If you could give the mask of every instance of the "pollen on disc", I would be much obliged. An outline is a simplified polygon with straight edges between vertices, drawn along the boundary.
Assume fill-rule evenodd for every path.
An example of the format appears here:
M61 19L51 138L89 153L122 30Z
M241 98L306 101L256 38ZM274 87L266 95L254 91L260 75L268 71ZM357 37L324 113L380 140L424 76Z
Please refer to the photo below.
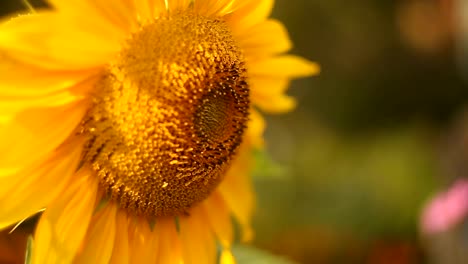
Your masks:
M242 54L225 22L190 14L177 14L159 18L133 34L97 84L93 98L93 104L81 126L81 133L88 138L85 148L84 161L92 167L100 179L101 186L107 194L130 212L147 216L177 215L185 213L190 207L206 198L221 180L241 142L249 112L249 91L246 81L246 73Z

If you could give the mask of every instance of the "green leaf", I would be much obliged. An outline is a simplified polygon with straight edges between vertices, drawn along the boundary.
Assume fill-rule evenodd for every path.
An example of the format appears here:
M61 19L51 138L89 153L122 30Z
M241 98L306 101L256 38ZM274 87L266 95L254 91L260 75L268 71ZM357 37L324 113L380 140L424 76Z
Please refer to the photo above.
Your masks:
M274 255L266 251L252 247L243 245L234 246L232 250L238 264L297 264L297 263L287 259L285 257L279 256Z
M27 245L25 255L25 264L30 264L32 260L31 259L32 255L33 243L34 243L33 238L32 236L29 236L27 241Z
M252 173L254 177L259 178L266 178L285 179L289 173L288 168L287 168L273 160L267 151L262 149L256 149L253 153L255 160L255 166Z

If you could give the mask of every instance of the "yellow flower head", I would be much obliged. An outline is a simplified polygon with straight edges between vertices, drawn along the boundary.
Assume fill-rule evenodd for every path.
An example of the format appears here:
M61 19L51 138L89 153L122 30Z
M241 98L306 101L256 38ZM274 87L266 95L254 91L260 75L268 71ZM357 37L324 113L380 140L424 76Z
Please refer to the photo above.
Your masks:
M291 47L285 28L277 20L268 19L274 0L115 0L48 0L52 8L6 20L0 27L0 229L4 229L40 211L44 211L36 228L32 258L35 263L233 263L230 249L233 239L231 215L240 223L244 241L251 238L250 222L254 201L249 175L252 149L262 146L263 119L256 109L268 112L284 112L294 107L294 100L284 94L290 79L316 74L318 66L296 56L281 55ZM222 246L222 254L217 256L217 245Z

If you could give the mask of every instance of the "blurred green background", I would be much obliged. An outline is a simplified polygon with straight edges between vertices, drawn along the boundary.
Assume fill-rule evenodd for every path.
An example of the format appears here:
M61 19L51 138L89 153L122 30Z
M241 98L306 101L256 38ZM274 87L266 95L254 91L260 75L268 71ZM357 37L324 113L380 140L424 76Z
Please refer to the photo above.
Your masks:
M259 197L255 221L256 237L254 245L302 263L367 263L371 264L408 263L449 263L432 251L431 245L440 238L420 236L418 223L422 207L432 194L445 188L457 177L465 176L467 148L462 147L468 134L468 120L463 114L468 95L466 76L463 71L463 34L460 30L458 4L465 0L421 0L381 1L367 0L354 1L330 0L277 0L273 16L286 24L295 46L292 52L321 63L322 73L317 77L294 81L289 92L299 100L299 106L295 112L279 116L268 116L268 127L266 132L267 150L254 153L259 161L254 173ZM1 11L5 13L24 8L19 0L2 0ZM37 6L38 1L30 1Z
M461 65L457 18L457 1L432 0L379 1L299 0L293 1L277 0L274 16L285 22L295 44L293 52L319 62L323 70L320 76L294 82L289 92L301 102L295 112L282 116L269 116L267 129L268 155L260 155L264 167L258 167L256 181L259 194L258 214L256 220L257 244L276 253L290 256L301 263L451 263L433 254L429 245L439 238L420 236L418 225L421 209L430 196L462 175L466 152L461 146L465 137L463 110L468 98L468 92Z

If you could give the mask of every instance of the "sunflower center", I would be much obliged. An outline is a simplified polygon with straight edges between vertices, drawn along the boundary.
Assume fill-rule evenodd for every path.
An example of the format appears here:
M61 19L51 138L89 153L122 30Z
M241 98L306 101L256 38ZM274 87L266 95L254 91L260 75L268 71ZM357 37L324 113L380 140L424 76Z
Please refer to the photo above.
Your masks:
M110 198L131 212L151 217L186 213L189 208L207 197L220 182L241 141L248 117L249 95L243 58L225 22L190 14L178 14L160 18L142 28L131 37L115 60L110 65L98 83L93 98L93 105L82 124L81 133L89 137L85 146L84 162L90 164L100 178L101 185Z

